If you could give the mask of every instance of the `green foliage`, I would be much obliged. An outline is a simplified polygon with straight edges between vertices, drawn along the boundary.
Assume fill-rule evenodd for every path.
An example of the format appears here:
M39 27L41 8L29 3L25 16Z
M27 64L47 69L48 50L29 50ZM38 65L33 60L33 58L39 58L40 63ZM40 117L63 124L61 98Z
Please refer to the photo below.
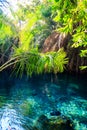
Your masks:
M87 66L80 66L81 71L82 70L87 69Z
M51 16L52 10L52 8L49 3L48 6L45 3L40 3L39 1L39 3L35 5L33 4L29 6L30 5L26 5L24 8L23 6L19 5L19 7L21 6L21 9L20 7L17 13L16 11L17 18L18 16L18 21L24 22L23 23L23 24L19 33L21 45L21 47L23 50L27 50L31 48L32 47L31 44L33 44L35 46L40 45L51 32L54 25L53 25ZM46 6L48 7L46 8L45 8Z
M13 39L17 36L18 32L17 34L17 29L13 23L13 21L11 21L6 15L5 17L5 13L4 15L2 11L0 14L0 64L4 63L6 59L7 60L8 59L11 51L11 46L12 48L14 41L13 43Z
M87 49L85 50L81 50L80 56L83 57L87 57Z
M64 49L61 49L57 52L50 52L45 54L41 53L40 54L37 50L33 49L29 51L31 52L23 52L23 50L17 50L16 48L16 51L12 59L11 59L4 64L0 67L0 71L1 71L6 68L10 66L10 65L14 65L15 69L14 67L14 70L18 76L18 73L21 77L25 71L28 76L32 76L32 74L40 74L44 72L48 73L51 72L57 73L59 72L63 72L64 70L65 64L67 64L68 60L66 57L66 53L62 50Z
M67 34L70 34L72 36L71 43L72 43L71 46L75 48L81 47L79 48L84 49L81 52L80 56L83 57L87 57L87 5L86 7L87 3L87 0L75 0L77 1L73 0L57 0L57 1L55 0L54 6L58 6L57 13L57 14L54 19L54 21L58 23L59 25L57 29L58 31L63 32Z
M0 44L4 44L5 43L10 44L10 37L14 37L17 33L17 35L20 39L20 44L18 48L14 47L14 53L8 61L0 67L0 71L12 65L13 65L15 71L17 75L19 74L22 76L25 71L27 73L26 74L31 76L33 74L40 74L44 72L48 72L46 73L52 72L56 73L59 72L63 72L65 65L66 63L67 65L68 60L66 57L66 53L61 49L57 52L49 52L45 54L39 52L38 47L38 45L41 45L49 34L56 29L57 31L62 32L66 34L70 34L71 36L71 47L75 48L79 47L82 49L80 55L82 57L87 57L87 8L86 10L87 1L85 0L49 0L41 2L39 0L34 2L29 6L29 5L22 6L24 5L19 5L19 10L15 13L12 12L16 20L14 20L16 24L13 24L13 22L4 17L4 16L1 12L0 15Z
M32 40L34 37L32 32L32 28L35 24L37 20L37 17L35 16L31 13L29 17L29 19L30 17L29 22L28 21L24 28L20 31L19 35L21 44L21 48L24 50L29 50L30 46L30 44Z
M6 17L1 14L0 17L0 44L3 44L6 38L7 39L9 37L11 37L13 33L12 29L10 25L6 20L7 19L3 17Z
M41 10L42 16L46 17L50 17L52 13L52 7L51 6L47 6L47 7L46 9L46 5L42 5L41 8Z

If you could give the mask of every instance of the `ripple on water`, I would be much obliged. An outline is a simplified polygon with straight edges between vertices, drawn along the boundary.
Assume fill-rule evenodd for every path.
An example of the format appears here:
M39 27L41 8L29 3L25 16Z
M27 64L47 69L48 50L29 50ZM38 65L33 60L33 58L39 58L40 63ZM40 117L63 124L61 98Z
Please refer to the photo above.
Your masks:
M13 130L11 129L20 130L24 130L21 126L20 116L19 118L17 115L16 110L7 108L4 108L4 110L1 118L0 123L1 130L11 130L9 129Z

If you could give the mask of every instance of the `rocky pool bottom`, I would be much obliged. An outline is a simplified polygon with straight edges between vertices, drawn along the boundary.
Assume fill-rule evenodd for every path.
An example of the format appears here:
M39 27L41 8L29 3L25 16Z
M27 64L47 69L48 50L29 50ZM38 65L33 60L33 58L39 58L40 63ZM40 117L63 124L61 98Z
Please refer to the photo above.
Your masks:
M87 80L86 82L87 76L85 75L78 76L67 74L60 74L56 76L51 75L47 75L33 76L32 78L28 78L24 76L20 79L21 78L10 77L9 73L4 72L0 74L0 130L87 130Z

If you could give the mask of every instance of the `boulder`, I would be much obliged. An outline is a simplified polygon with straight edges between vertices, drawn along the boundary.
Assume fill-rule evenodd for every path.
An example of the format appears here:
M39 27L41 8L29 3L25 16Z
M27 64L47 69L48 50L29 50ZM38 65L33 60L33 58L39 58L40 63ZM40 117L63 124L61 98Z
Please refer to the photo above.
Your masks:
M37 120L33 129L34 130L74 130L73 127L71 120L65 117L64 118L61 116L51 117L49 120L45 115L41 115Z
M63 33L61 33L61 34L57 32L53 32L52 34L47 37L44 43L42 49L43 54L44 53L52 51L57 51L62 47L66 48L66 46L68 42L69 36Z

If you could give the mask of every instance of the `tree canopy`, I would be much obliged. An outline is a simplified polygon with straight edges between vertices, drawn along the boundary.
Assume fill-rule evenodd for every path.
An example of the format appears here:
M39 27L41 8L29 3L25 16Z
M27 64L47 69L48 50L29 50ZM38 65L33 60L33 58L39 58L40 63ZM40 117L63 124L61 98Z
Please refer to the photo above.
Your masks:
M71 48L80 48L80 54L78 54L82 57L87 57L87 7L87 1L85 0L47 0L39 1L34 0L30 5L28 4L25 5L21 4L18 5L19 7L17 11L15 13L11 8L11 13L14 18L13 20L8 17L6 17L3 11L1 11L0 16L0 44L1 48L0 49L0 53L1 57L6 50L6 48L11 48L8 46L12 45L11 52L9 57L7 61L3 64L1 64L0 71L12 65L17 74L19 74L22 76L23 72L27 72L27 75L32 75L33 73L38 74L45 72L52 72L56 73L59 72L63 72L66 64L68 63L68 58L66 53L63 48L56 52L52 52L42 53L40 50L44 41L52 32L57 31L61 33L68 34L71 36L71 37L68 44ZM19 40L18 46L16 46L13 42L12 37L13 39L18 36ZM80 66L81 69L86 69L87 67L87 66ZM2 1L0 1L1 5L3 5L4 6ZM5 49L1 49L2 48L3 45Z

